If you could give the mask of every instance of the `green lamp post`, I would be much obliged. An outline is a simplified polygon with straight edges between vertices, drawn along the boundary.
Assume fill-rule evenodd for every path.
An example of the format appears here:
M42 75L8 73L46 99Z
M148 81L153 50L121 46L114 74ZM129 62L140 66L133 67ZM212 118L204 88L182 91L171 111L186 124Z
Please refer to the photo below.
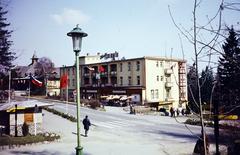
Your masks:
M80 139L80 123L81 125L80 116L80 84L79 67L79 54L81 50L82 40L82 38L87 36L88 34L82 31L81 28L78 27L78 24L71 32L67 33L67 37L68 36L72 37L73 45L73 51L75 52L76 66L76 75L77 97L77 140L76 155L81 155L83 154L82 149L83 151L83 147L81 146Z

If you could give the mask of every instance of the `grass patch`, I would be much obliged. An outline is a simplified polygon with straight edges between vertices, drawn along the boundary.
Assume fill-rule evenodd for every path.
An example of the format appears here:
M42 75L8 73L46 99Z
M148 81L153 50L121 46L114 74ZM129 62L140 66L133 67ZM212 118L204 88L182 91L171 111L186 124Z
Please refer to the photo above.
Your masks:
M42 142L49 141L53 141L61 138L60 137L60 136L53 133L46 133L42 134L39 134L35 136L29 135L28 135L24 137L13 137L5 135L6 136L1 136L0 139L0 146L11 145L24 145L29 144Z
M45 110L54 114L62 117L63 118L70 120L72 122L77 122L77 119L74 117L70 115L66 114L62 112L57 111L57 110L45 107L42 109L46 109Z

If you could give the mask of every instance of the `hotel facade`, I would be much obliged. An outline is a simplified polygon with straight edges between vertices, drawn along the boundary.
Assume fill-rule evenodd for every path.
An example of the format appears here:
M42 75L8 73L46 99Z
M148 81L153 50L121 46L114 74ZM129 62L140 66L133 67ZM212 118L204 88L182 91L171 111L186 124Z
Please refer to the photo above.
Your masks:
M115 60L103 62L102 63L99 54L94 56L83 56L79 57L80 63L80 97L83 99L88 99L90 98L99 99L103 96L115 95L122 96L126 96L131 98L131 102L142 105L153 104L168 109L171 107L176 108L185 108L187 103L187 86L186 61L178 59L171 59L159 57L148 57L148 56L130 59ZM65 97L67 92L69 97L73 97L76 91L76 79L75 66L64 66L60 68L60 76L67 75L68 77L68 87L61 89L61 96Z

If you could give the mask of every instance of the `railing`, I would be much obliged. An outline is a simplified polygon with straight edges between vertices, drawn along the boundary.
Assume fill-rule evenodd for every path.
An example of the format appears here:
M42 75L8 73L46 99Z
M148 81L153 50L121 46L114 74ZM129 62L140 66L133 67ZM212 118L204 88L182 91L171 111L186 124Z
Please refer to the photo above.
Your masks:
M165 69L165 74L168 75L172 74L173 73L172 69L168 68L169 69Z

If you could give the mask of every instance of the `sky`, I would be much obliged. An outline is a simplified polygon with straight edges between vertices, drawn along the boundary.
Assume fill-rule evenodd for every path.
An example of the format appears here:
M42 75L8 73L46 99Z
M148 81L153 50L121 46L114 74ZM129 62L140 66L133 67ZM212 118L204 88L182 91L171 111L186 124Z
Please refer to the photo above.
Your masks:
M193 0L114 0L22 0L8 0L8 6L5 8L8 10L7 19L11 24L9 28L14 31L11 38L13 44L11 48L16 54L18 58L14 61L16 65L29 65L34 51L38 57L47 57L51 59L57 67L65 65L74 65L75 55L72 49L72 39L66 35L69 32L78 24L88 36L83 38L81 55L89 54L94 55L100 51L101 54L115 52L119 52L119 58L123 57L128 58L134 58L146 56L155 56L170 57L182 59L183 57L191 64L194 57L193 50L193 46L182 36L172 22L168 9L168 5L171 8L172 14L177 24L183 27L187 30L191 30L192 26L192 16ZM202 24L207 22L207 15L210 17L216 13L219 0L203 0L198 12L198 22ZM240 12L224 10L223 21L226 25L236 25L239 21Z

